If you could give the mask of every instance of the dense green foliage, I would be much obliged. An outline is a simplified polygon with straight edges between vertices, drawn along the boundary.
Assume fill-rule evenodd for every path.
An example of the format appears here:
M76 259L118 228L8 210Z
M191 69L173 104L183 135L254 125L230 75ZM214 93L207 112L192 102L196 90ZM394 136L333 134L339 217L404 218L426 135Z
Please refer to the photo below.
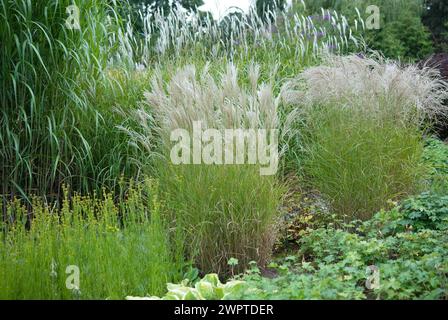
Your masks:
M413 61L422 59L433 52L433 45L430 32L426 26L422 23L422 17L426 12L424 5L423 0L358 0L354 1L348 0L322 0L316 1L306 1L306 8L310 14L318 14L321 7L335 10L345 15L350 19L357 17L359 13L366 21L373 12L367 9L372 5L378 7L380 16L379 29L375 29L367 30L363 37L368 48L381 51L386 57Z
M310 113L308 123L304 130L303 139L304 152L301 161L304 174L308 176L311 185L328 197L334 212L349 219L358 218L367 219L375 212L383 207L388 200L400 198L407 194L412 194L419 189L420 178L424 169L421 164L423 145L420 131L414 126L399 127L394 119L377 119L364 110L357 112L350 109L342 109L338 106L331 105L321 108L315 106Z
M149 107L140 109L136 116L141 122L143 136L139 136L137 132L130 130L130 137L136 138L137 145L150 147L151 143L147 138L151 136L151 131L155 130L159 138L158 157L152 162L145 163L142 168L154 174L158 179L167 209L167 219L172 222L172 227L182 234L185 241L185 255L194 261L196 266L204 272L230 273L226 261L233 256L245 263L254 260L261 264L266 264L270 258L275 237L275 225L278 215L278 210L284 190L275 177L275 172L268 176L260 175L266 164L254 165L232 162L224 162L224 157L231 155L236 162L237 139L232 138L232 148L220 151L209 151L208 154L213 154L214 162L177 165L173 163L172 132L178 128L184 129L192 137L197 134L194 130L195 125L199 120L202 127L215 128L219 133L229 128L246 128L254 130L260 128L277 128L279 124L276 113L278 106L270 86L259 86L260 65L249 65L247 71L239 75L235 66L230 65L219 75L209 71L207 66L199 70L192 66L182 68L172 75L168 75L169 81L163 82L164 74L156 74L153 78L151 91L144 93ZM158 126L147 127L147 120L153 116ZM203 150L199 151L202 157L211 143L203 145ZM239 85L238 82L248 78L250 85ZM213 136L213 145L224 143ZM255 122L251 117L249 112L258 114ZM192 148L190 139L187 147ZM192 161L189 151L188 161ZM249 152L244 157L250 157Z
M443 102L448 96L448 88L432 71L381 59L381 54L407 60L417 60L432 51L429 34L420 19L425 12L421 0L372 1L381 7L381 30L365 30L365 0L349 1L324 0L299 2L289 11L276 10L271 1L261 1L248 13L234 13L219 22L194 10L203 1L144 1L152 10L128 12L137 1L76 1L80 11L80 31L66 26L68 0L24 1L0 0L0 127L0 299L117 299L158 295L168 299L348 299L447 299L448 146L438 139L425 139L424 124L448 114ZM196 120L218 131L231 128L279 130L279 170L265 177L260 172L261 163L175 165L172 160L172 130L183 129L190 133ZM371 290L365 287L367 266L379 268L381 285ZM359 54L363 38L370 48L381 49L380 55ZM80 269L80 283L66 287L71 271ZM299 204L291 211L286 200L292 196ZM286 238L279 241L278 232L287 229ZM241 163L254 155L243 155ZM224 285L218 278L232 280ZM279 256L272 256L274 245Z
M261 264L266 264L271 257L272 248L275 240L276 230L275 224L283 190L273 177L260 177L258 167L244 166L196 166L192 165L184 167L174 166L164 163L159 168L159 174L161 186L167 195L166 201L177 227L185 236L185 244L187 255L195 261L195 265L203 272L215 272L222 275L231 273L226 262L232 257L238 258L244 267L249 261L254 260Z
M419 16L410 12L404 12L395 20L384 23L380 32L376 32L375 30L369 32L367 38L368 45L373 49L381 51L386 57L408 59L415 61L423 59L433 53L433 45L431 39L431 35L427 29L423 24Z
M111 110L113 106L120 103L119 99L125 97L127 107L140 98L135 96L137 82L133 82L132 87L127 87L126 76L121 79L111 79L107 69L107 61L117 49L109 45L109 37L121 27L118 20L106 27L107 6L101 1L79 1L78 5L82 11L80 23L82 31L65 28L66 8L72 2L67 0L41 1L16 1L2 0L0 6L1 73L0 80L1 127L0 138L1 143L0 156L1 194L10 197L18 194L25 198L32 193L56 199L61 196L61 184L66 183L79 192L100 190L102 186L114 187L122 173L129 175L138 173L129 161L128 156L131 152L127 146L125 135L115 130L114 126L125 120Z
M212 299L415 299L448 299L448 199L445 188L441 193L433 191L409 198L398 204L391 201L392 209L380 211L370 219L364 222L357 220L347 223L333 215L329 217L322 213L313 212L300 222L302 226L297 238L298 250L273 260L266 269L262 269L253 261L246 265L247 269L244 273L236 276L225 284L221 284L216 275L207 275L204 279L188 278L178 285L168 284L168 292L162 299L191 299L195 300ZM439 155L448 152L448 146L431 138L425 150L426 155L437 153L430 165L436 171L447 176L440 164L446 162L448 157ZM234 266L240 262L236 259L229 259L228 264ZM267 278L266 271L271 275Z
M275 277L264 277L261 270L254 264L244 274L238 277L238 281L230 281L225 295L214 295L211 299L393 299L448 299L447 275L448 269L448 237L446 232L448 228L448 200L447 196L423 195L406 201L400 206L389 211L383 211L377 214L370 220L360 224L332 224L313 230L309 228L299 242L300 248L298 253L276 260L269 265L271 272L275 273ZM207 299L208 296L200 293L191 295L190 299ZM184 293L190 292L187 281L181 287ZM370 270L378 270L379 276L375 281ZM368 281L373 285L378 285L370 290L365 286ZM437 220L437 225L431 223Z
M147 180L144 185L133 187L119 205L115 205L111 195L84 197L74 194L70 200L66 197L60 209L48 206L37 199L33 200L33 218L31 222L28 210L17 201L7 206L7 221L0 224L0 299L122 299L127 295L163 294L166 282L180 280L186 265L177 248L172 245L167 227L161 216L161 206L158 193L157 184L153 181ZM79 283L68 283L78 287L66 287L66 279L73 271L66 271L69 266L76 266L79 271Z
M426 141L427 145L423 156L426 163L430 166L431 170L429 180L431 184L431 188L436 191L442 193L447 192L448 188L448 146L444 143L437 139L431 138Z
M425 13L423 16L423 21L428 28L431 30L433 39L437 50L445 53L448 49L448 3L443 0L426 0L426 4L429 9Z
M269 14L277 10L281 10L280 11L284 10L286 4L286 0L255 0L255 5L257 12L260 17L269 17Z
M69 0L23 1L2 0L0 20L2 27L1 32L1 126L0 139L2 146L0 153L1 195L8 198L19 195L24 198L34 193L52 199L61 199L61 183L69 184L74 190L84 193L99 191L103 186L114 191L122 174L129 179L138 178L141 168L136 164L142 155L129 145L127 135L116 126L133 127L133 124L121 110L136 109L149 85L147 78L158 68L168 72L171 68L188 63L193 57L199 65L211 59L220 67L233 60L243 67L255 59L261 65L265 76L277 68L279 79L293 75L305 65L316 62L317 54L325 47L338 44L341 53L346 46L333 39L334 34L320 38L317 42L292 33L279 35L276 41L262 35L268 29L257 16L249 16L237 23L236 18L230 19L231 31L227 32L210 21L206 23L207 32L203 32L202 20L191 21L191 17L180 11L170 12L168 16L155 14L145 21L145 37L138 37L120 14L122 6L108 6L104 1L81 1L77 4L81 13L80 30L65 28ZM136 65L147 69L143 72L136 71ZM335 27L336 35L345 35ZM317 33L317 26L309 30ZM278 60L284 62L278 67Z
M404 213L395 209L390 212L382 212L358 228L358 233L346 231L353 228L348 224L340 228L331 226L312 231L300 241L302 258L295 258L296 264L287 261L279 265L280 270L284 270L280 276L271 280L255 275L244 276L249 282L249 288L259 288L259 290L248 289L248 297L294 299L343 299L378 298L382 299L447 298L446 277L447 255L446 232L427 229L416 231L408 231L414 226L418 225L418 220L411 223L402 215L413 215L405 210ZM365 283L368 277L365 268L374 264L380 272L379 288L372 291L366 290ZM403 226L404 231L395 231L396 224Z

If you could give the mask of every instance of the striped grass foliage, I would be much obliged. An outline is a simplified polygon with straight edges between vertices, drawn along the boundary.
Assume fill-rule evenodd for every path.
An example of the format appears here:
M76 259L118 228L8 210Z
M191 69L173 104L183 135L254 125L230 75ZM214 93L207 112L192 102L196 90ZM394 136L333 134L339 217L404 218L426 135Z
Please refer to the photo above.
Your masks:
M65 0L26 1L1 0L0 5L0 40L2 44L0 50L0 102L1 108L0 157L1 193L8 198L17 195L27 198L27 194L37 194L53 198L60 197L62 183L68 183L76 190L84 192L115 185L120 173L132 171L126 157L127 150L125 137L117 134L112 123L123 121L110 111L116 97L128 95L128 104L132 104L132 95L123 91L123 84L106 74L108 59L118 50L109 44L109 36L121 28L121 21L103 1L82 0L75 2L80 10L80 30L66 28L65 23L68 16L66 9L73 1ZM101 103L108 96L108 103Z
M158 187L155 181L147 179L144 184L131 187L125 198L119 205L115 205L111 194L84 196L75 193L69 198L67 192L61 209L44 203L37 198L33 198L33 211L29 211L16 200L6 205L7 219L0 224L0 299L122 299L130 292L137 295L164 294L167 282L180 281L182 276L183 261L171 244L166 226L161 219L162 206L158 198ZM79 267L79 283L68 277L75 274L71 266ZM67 282L78 287L66 287Z

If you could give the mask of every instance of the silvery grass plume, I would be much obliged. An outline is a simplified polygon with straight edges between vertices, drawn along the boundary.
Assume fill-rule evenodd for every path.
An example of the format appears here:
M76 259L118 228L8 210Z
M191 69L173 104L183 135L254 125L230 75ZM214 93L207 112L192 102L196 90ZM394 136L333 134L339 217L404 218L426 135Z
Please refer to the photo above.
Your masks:
M248 68L248 75L249 83L246 87L239 84L238 68L230 63L219 77L215 77L210 73L208 63L201 71L191 64L176 71L168 82L164 81L160 70L156 71L151 81L151 90L144 93L147 107L141 108L135 112L133 117L141 126L142 132L138 132L123 128L131 137L134 143L141 145L148 151L153 148L154 140L154 130L156 130L163 143L169 142L170 134L175 129L185 129L191 132L195 121L201 121L204 128L223 130L224 129L278 129L281 134L280 139L293 135L293 130L287 126L293 122L288 117L281 127L278 112L281 97L273 93L272 83L259 83L260 67L255 64L250 64ZM281 149L280 154L287 150ZM273 68L274 72L278 68Z
M318 104L337 104L345 108L352 108L364 112L374 111L378 114L400 115L400 119L404 121L417 121L420 125L423 120L430 120L442 119L448 115L448 109L444 102L448 97L448 84L442 80L438 71L427 67L419 68L413 65L401 66L398 62L387 60L374 53L369 56L356 55L338 56L329 54L323 57L322 65L308 68L295 79L286 83L282 89L282 95L287 103L304 106L312 106Z
M177 71L166 84L162 79L162 74L158 71L153 78L151 91L144 93L148 104L153 110L154 116L165 133L178 128L192 129L194 121L201 121L210 128L223 129L244 128L261 129L276 129L279 125L277 113L279 102L279 97L275 97L270 84L258 84L260 70L258 65L250 65L248 73L250 81L250 88L246 89L238 84L238 68L230 63L223 74L216 80L208 70L208 65L200 72L192 64Z
M207 56L211 54L215 56L220 54L232 57L236 54L247 55L254 48L269 48L279 46L282 50L293 51L297 60L302 60L309 56L318 56L327 50L340 53L351 45L358 46L358 40L355 36L359 25L365 26L361 17L354 19L352 24L343 16L333 11L321 9L322 16L308 16L287 11L281 12L274 10L268 12L270 19L264 19L258 15L255 8L251 8L248 13L241 16L231 14L220 21L215 21L208 16L204 18L193 12L189 12L179 6L174 6L167 15L161 10L141 12L140 16L143 26L143 39L137 40L129 23L117 38L111 40L114 44L117 39L120 47L115 61L122 59L129 61L129 57L142 60L133 62L148 65L152 59L164 59L166 54L178 56L187 48L198 48L198 43L202 44L202 53Z

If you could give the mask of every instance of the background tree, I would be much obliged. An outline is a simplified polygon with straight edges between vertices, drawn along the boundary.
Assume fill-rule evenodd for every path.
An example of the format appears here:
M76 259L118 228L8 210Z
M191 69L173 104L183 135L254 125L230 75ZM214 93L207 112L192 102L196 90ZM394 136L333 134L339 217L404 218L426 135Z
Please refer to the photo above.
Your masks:
M152 10L162 9L166 14L174 5L179 5L188 10L192 10L197 11L195 10L203 4L203 0L129 0L130 4L135 7L139 7L144 6Z
M256 0L255 4L257 12L260 17L268 17L269 12L271 12L277 10L285 10L286 0Z
M426 0L426 4L427 10L423 17L423 21L426 26L431 30L433 36L433 40L435 44L437 51L448 51L448 0Z
M362 17L365 19L371 14L364 11L370 5L377 5L380 9L381 29L366 30L362 35L369 49L378 50L382 52L387 58L400 59L406 61L419 61L434 52L433 43L431 37L431 31L427 24L423 24L423 16L427 14L427 8L425 0L305 0L307 10L307 14L314 15L321 14L320 9L322 7L329 10L335 10L340 14L346 16L348 20L352 20L358 17L356 10L358 8ZM447 0L426 0L429 2L447 2Z
M121 7L114 10L118 10L125 19L129 18L133 26L135 31L138 33L142 32L143 28L143 24L140 13L141 11L145 16L149 13L157 10L161 10L165 15L169 14L170 10L179 5L187 10L196 11L199 6L203 5L203 0L127 0L127 5L120 4L117 6Z

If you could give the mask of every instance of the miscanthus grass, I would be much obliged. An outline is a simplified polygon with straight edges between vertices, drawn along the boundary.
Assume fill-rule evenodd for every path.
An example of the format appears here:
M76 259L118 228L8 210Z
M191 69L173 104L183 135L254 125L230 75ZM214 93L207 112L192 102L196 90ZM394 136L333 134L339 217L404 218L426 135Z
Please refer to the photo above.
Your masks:
M123 132L115 129L117 125L132 126L132 122L115 109L136 109L143 92L144 74L151 74L155 61L163 68L170 69L170 64L202 63L208 60L238 62L243 65L259 59L264 71L271 69L281 59L279 78L291 75L303 66L314 62L322 51L342 52L357 43L348 22L340 14L322 12L327 20L321 25L298 13L272 11L268 20L259 17L254 10L243 16L233 15L222 21L216 21L175 8L167 14L158 11L141 13L143 30L137 30L121 13L125 2L79 1L81 31L66 28L67 8L73 2L66 0L25 1L0 0L1 73L0 82L1 125L0 138L1 143L0 156L1 194L6 198L20 197L28 199L28 194L38 194L52 200L61 198L61 184L66 183L82 193L97 191L104 187L115 189L122 174L129 178L137 178L141 170L132 159L137 157Z
M253 260L264 266L269 259L275 239L278 211L284 188L277 180L276 176L260 176L260 164L236 164L232 165L206 164L173 164L169 155L173 145L170 140L171 131L178 129L184 129L191 133L194 121L201 121L204 127L218 130L231 129L279 129L280 123L277 115L279 101L279 97L274 95L271 84L259 84L259 66L253 65L249 68L247 77L250 81L245 85L240 85L238 69L230 63L217 78L213 77L207 67L199 71L193 66L187 66L176 71L166 81L159 72L153 77L151 90L146 93L147 106L134 113L134 117L140 121L141 127L139 131L123 128L130 136L134 144L148 155L148 163L141 165L149 170L154 169L154 174L158 177L163 198L167 205L167 220L183 237L186 257L192 258L199 269L204 272L217 272L223 275L229 274L230 268L227 263L230 258L235 258L241 261L238 268L243 269ZM155 150L153 144L157 141L158 145Z
M108 38L122 28L121 20L104 1L76 1L80 11L80 30L66 28L65 24L67 17L66 9L73 2L65 0L26 1L1 0L0 5L0 60L0 127L0 158L1 194L6 198L20 197L27 198L29 194L36 194L53 200L61 197L61 187L63 183L69 184L78 191L85 193L107 187L114 188L121 174L129 176L135 175L137 171L127 159L128 149L126 139L111 125L126 120L111 112L112 107L126 95L126 105L132 105L135 98L133 92L138 83L135 79L130 87L129 82L114 78L108 70L108 58L116 51L108 43Z
M143 28L140 36L134 31L130 23L127 27L127 32L120 33L117 38L122 45L119 59L137 55L141 59L140 63L146 64L155 59L160 61L167 56L180 56L193 49L198 54L215 58L225 55L230 57L255 55L260 49L265 52L282 50L293 53L296 62L306 63L317 57L324 51L343 52L349 48L358 45L357 30L365 27L361 17L350 22L343 16L334 11L321 9L322 19L315 21L309 16L303 14L304 10L280 12L274 9L267 12L267 18L258 15L255 8L251 8L247 14L241 15L236 14L227 16L218 22L209 15L198 15L174 6L168 13L160 11L140 11L140 17Z
M352 56L328 56L321 66L313 67L306 70L283 88L283 95L286 101L296 106L302 122L297 125L301 130L299 149L295 158L298 168L303 171L310 186L321 192L331 203L335 212L351 219L367 219L386 204L388 200L397 200L407 195L418 192L422 187L426 170L422 160L424 130L428 120L439 118L448 112L442 101L447 97L447 86L432 69L419 69L413 66L403 67L395 63L376 57Z

